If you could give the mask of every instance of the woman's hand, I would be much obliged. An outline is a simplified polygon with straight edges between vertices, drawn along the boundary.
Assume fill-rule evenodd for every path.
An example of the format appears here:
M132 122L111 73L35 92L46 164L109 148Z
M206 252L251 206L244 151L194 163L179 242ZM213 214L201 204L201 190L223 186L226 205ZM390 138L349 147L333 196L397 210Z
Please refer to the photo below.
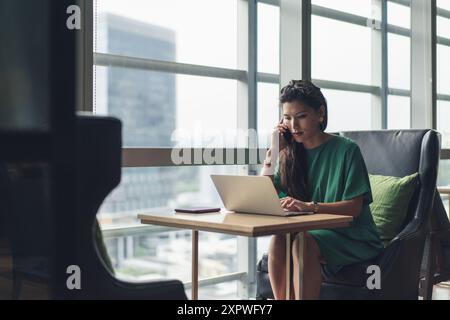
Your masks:
M286 139L285 139L283 134L289 131L288 127L280 121L274 128L272 133L271 142L271 149L274 150L282 151L287 145Z
M314 208L313 208L311 203L301 201L291 197L280 198L282 208L287 210L290 211L314 211Z

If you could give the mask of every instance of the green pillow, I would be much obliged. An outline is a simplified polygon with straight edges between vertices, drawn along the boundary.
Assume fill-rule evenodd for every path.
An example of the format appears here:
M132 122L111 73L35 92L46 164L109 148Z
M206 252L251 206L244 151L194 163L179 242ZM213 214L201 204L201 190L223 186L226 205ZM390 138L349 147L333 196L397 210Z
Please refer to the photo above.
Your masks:
M418 182L418 173L413 174L402 178L388 176L374 175L369 175L372 192L373 201L370 205L371 212L379 233L381 239L385 245L397 235L401 230L402 225L407 213L410 201Z

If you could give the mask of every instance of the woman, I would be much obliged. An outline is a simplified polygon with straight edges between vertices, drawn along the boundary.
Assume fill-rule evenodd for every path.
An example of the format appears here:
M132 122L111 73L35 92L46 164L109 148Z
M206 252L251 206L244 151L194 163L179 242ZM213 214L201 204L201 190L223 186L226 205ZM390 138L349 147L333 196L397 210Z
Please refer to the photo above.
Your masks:
M327 125L327 102L319 88L309 81L293 80L282 89L279 100L283 110L283 118L272 133L272 145L267 154L262 174L272 177L275 186L281 198L282 207L290 211L304 210L330 214L348 215L354 218L349 227L331 229L313 230L305 233L304 280L304 299L318 299L322 280L321 275L321 263L326 263L327 267L337 271L344 266L373 258L378 255L383 247L375 226L369 207L372 199L367 169L358 146L348 138L332 135L324 132ZM275 299L285 299L285 235L276 235L271 238L268 259L268 271ZM292 253L293 269L293 293L297 299L299 295L298 280L298 239L293 235ZM274 166L279 151L279 165L273 176Z

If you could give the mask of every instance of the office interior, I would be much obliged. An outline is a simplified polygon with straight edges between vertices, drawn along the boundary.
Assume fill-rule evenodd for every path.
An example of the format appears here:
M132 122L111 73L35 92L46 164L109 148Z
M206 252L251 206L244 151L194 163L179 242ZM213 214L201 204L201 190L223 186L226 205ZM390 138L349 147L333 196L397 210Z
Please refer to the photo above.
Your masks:
M450 0L54 0L1 0L0 5L0 127L0 195L0 299L189 299L193 298L192 230L141 223L137 215L183 207L224 207L209 175L260 175L264 158L251 162L251 151L265 152L270 145L271 132L281 116L278 100L281 88L293 79L308 79L320 87L328 102L329 121L327 133L349 133L351 137L364 133L361 148L372 143L371 134L382 132L390 139L374 148L366 162L394 174L411 167L423 174L411 214L385 249L390 255L382 259L397 275L382 277L382 289L374 293L363 282L356 285L342 275L340 279L324 277L322 299L383 299L450 300L450 224L448 220L450 189ZM198 291L194 297L203 300L272 300L264 258L272 236L251 237L200 230L198 234ZM237 156L212 162L205 154L212 148ZM173 161L180 150L193 156L186 162ZM394 166L388 155L402 155ZM407 264L403 261L408 255L416 257ZM414 142L401 138L414 135ZM369 276L360 268L361 276Z

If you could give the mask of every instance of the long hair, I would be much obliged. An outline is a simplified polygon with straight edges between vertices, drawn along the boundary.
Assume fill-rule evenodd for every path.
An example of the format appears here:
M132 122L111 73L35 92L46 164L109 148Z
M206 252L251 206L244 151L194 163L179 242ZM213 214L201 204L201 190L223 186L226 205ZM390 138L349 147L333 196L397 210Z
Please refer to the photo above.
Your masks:
M292 138L287 144L286 148L280 153L280 174L281 184L286 191L287 195L302 201L311 201L311 196L308 191L307 184L307 164L306 151L302 143L298 143ZM288 85L281 89L279 100L281 107L283 103L296 101L305 105L313 109L318 112L323 104L325 109L323 122L320 126L320 130L323 131L327 128L327 102L320 89L311 82L306 80L291 80Z

